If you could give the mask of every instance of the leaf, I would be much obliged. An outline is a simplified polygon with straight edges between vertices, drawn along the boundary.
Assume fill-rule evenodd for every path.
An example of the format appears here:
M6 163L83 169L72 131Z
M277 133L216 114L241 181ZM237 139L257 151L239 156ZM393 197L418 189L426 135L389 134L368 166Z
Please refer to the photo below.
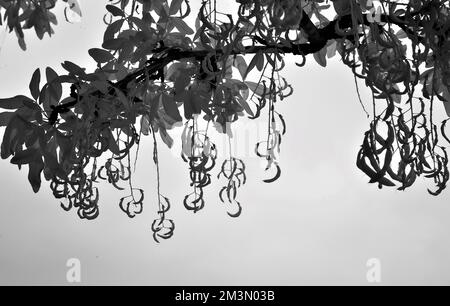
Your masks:
M15 114L14 112L4 112L0 113L0 127L3 127L8 125L11 119Z
M176 99L178 95L179 96L182 96L183 93L185 93L186 85L187 87L190 83L191 79L189 75L184 71L176 78L174 85L175 95Z
M104 49L113 50L117 50L121 49L124 45L128 43L129 41L128 39L121 37L123 38L120 38L105 40L102 45L102 46ZM111 58L106 61L106 62L110 60Z
M41 184L41 173L44 168L44 164L42 161L41 157L38 157L37 159L29 164L29 168L28 179L31 185L34 192L36 193L39 191Z
M262 52L257 52L252 59L247 68L244 79L246 78L249 73L253 70L253 68L257 67L257 68L260 72L263 68L264 62L264 57Z
M173 82L177 82L175 81L177 80L179 75L184 71L183 68L185 68L186 64L178 62L176 62L169 66L168 67L166 73L166 79L167 79Z
M148 116L142 116L141 119L141 133L146 136L148 136L150 132L150 128Z
M124 22L124 19L119 19L108 25L108 26L104 33L104 37L103 40L104 42L108 40L114 39L115 34L120 31L121 28Z
M158 93L153 97L148 98L148 103L150 107L148 114L148 118L150 123L152 123L155 118L157 117L157 113L160 108L160 107L162 100L162 93Z
M238 55L240 56L236 56L236 57L233 61L233 66L237 68L242 78L245 79L247 68L248 70L248 66L244 58L245 57Z
M18 39L18 43L20 47L23 51L27 51L25 50L27 49L25 41L23 37L19 37Z
M19 165L28 164L34 161L36 161L37 157L41 154L37 148L28 148L28 149L17 152L11 160L11 163L14 164Z
M450 117L450 101L446 102L443 102L447 116Z
M326 58L327 50L326 46L319 51L313 54L314 58L318 64L322 66L322 67L326 67L327 63Z
M125 17L125 15L123 11L119 8L115 6L111 5L106 5L106 8L113 16L118 17Z
M248 104L246 100L241 97L238 97L237 102L238 100L238 102L244 109L249 115L253 117L255 115L253 111Z
M351 12L351 8L350 1L348 0L334 0L333 3L334 8L336 12L339 16L343 16L348 14Z
M42 104L44 109L47 113L51 112L50 104L52 106L50 96L48 92L48 87L47 83L42 89L40 93L39 100L39 104Z
M118 145L117 146L117 142L112 133L111 129L105 129L104 133L103 135L107 137L108 144L108 148L112 153L116 155L120 155L120 149Z
M137 17L131 16L129 16L128 19L129 23L131 21L133 23L139 28L137 29L144 30L148 30L147 27L147 23L142 19ZM121 19L117 21L124 21L124 19Z
M60 65L71 74L79 76L82 76L86 75L85 70L85 68L82 68L75 64L69 61L66 61Z
M336 40L333 40L332 42L328 44L326 48L326 52L327 58L331 58L335 56L337 47L337 43Z
M438 91L439 91L439 93L438 98L443 102L444 106L447 116L449 116L450 118L450 88L448 88L443 84L442 84Z
M50 83L57 78L58 78L58 74L50 67L47 67L46 69L46 73L47 83Z
M163 94L162 97L162 102L164 109L168 116L169 116L176 121L182 121L182 119L177 105L173 98L173 96L168 96L170 95Z
M397 33L395 34L399 40L400 39L408 38L408 36L404 30L403 29L399 29Z
M30 92L33 98L36 100L38 99L40 91L39 87L41 78L40 71L39 69L36 69L33 74L29 86Z
M251 81L246 81L245 83L251 91L252 91L257 95L261 97L264 93L264 87L260 82L259 84Z
M2 159L6 159L10 156L14 154L14 146L13 141L14 139L16 144L18 142L15 140L18 136L19 132L22 127L20 120L17 116L13 116L8 124L3 135L3 139L1 145L1 157Z
M98 63L105 63L110 61L114 59L114 57L112 54L105 50L97 48L91 48L93 49L89 49L88 54Z
M119 53L118 62L126 62L130 60L132 55L133 55L135 46L131 41L126 41L128 42L124 44Z
M200 96L199 93L192 90L188 90L190 91L187 91L183 102L184 111L184 115L187 120L191 119L192 118L193 114L200 114L203 105L203 101Z
M46 75L48 86L48 90L52 101L50 102L52 105L56 105L59 101L62 95L62 87L61 83L58 82L58 75L52 68L48 67L46 69Z
M170 3L169 14L171 15L175 15L181 8L181 6L184 0L172 0L171 5Z
M264 67L264 56L262 52L259 52L255 55L256 59L256 68L259 70L257 71L262 71Z
M22 95L18 95L12 98L0 99L0 108L5 109L10 109L10 110L14 109L18 109L23 106L23 101L25 100L34 101L27 97Z
M177 29L182 35L190 35L194 34L194 30L190 27L189 27L185 21L180 18L176 17L171 17L170 20Z
M110 85L105 81L95 81L91 82L91 85L100 91L105 94L107 93L109 89L108 85Z
M161 138L166 145L170 148L172 148L173 144L173 140L171 136L167 133L166 129L162 126L160 126L159 129L159 133Z

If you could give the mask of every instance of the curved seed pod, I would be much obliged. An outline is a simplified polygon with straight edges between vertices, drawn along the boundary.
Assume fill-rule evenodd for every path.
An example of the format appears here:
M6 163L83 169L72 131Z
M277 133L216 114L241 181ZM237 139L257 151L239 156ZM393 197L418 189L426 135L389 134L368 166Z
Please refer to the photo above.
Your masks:
M234 181L231 181L231 183L229 183L226 189L227 193L227 197L230 202L236 199L237 191L236 185L235 185Z
M386 121L391 117L395 110L395 105L391 98L387 99L386 98L387 104L388 104L385 113L385 117L384 115L383 121Z
M259 149L262 143L263 144L268 142L266 141L261 141L256 144L255 150L255 154L259 157L267 157L270 155L266 154L268 153L264 154L259 151Z
M277 114L281 122L282 126L282 130L281 134L284 135L286 132L286 123L283 116L277 112Z
M164 202L160 202L161 208L162 209L158 210L158 214L163 214L163 215L169 211L171 206L170 201L167 197L161 195L161 196L164 200Z
M275 181L280 178L281 174L281 167L280 169L279 165L275 164L276 169L276 173L275 174L272 178L263 180L263 182L267 183L271 183Z
M121 198L119 202L119 206L123 212L127 214L129 218L133 218L137 215L142 213L143 209L144 191L141 189L137 189L133 188L132 193L137 190L140 194L138 198L134 197L134 194L124 197Z
M83 219L92 220L99 216L99 212L98 203L99 197L99 193L97 188L89 188L92 194L86 195L80 194L79 197L76 197L73 206L78 208L77 212L80 218Z
M389 149L387 149L385 154L384 163L383 167L381 168L380 169L378 164L375 165L377 166L375 170L376 170L376 174L372 177L369 183L379 182L381 178L383 178L385 175L390 166L390 164L392 160L392 151Z
M237 211L233 213L227 212L228 215L233 218L236 218L240 216L242 212L242 207L240 203L241 202L239 202L235 200L233 200L232 203L237 207Z
M448 143L450 143L450 140L446 134L445 131L446 124L448 120L450 120L450 118L442 121L441 126L441 134Z
M159 238L166 239L168 239L173 236L174 231L175 229L175 225L173 221L174 220L161 218L159 219L155 219L153 222L151 227L153 232L153 237L156 242L159 243L158 237Z
M198 192L193 192L185 196L183 203L186 209L189 210L193 211L195 213L199 211L204 208L205 203L203 197L203 191L200 187Z
M67 205L63 205L65 204L62 202L60 202L60 205L63 210L67 212L71 210L73 206L73 205L72 201L70 197L68 197L67 200Z
M227 186L224 187L223 186L219 192L219 198L221 202L225 203L224 196L223 198L223 193L226 192L227 188Z
M365 157L363 153L363 149L362 149L358 152L357 163L357 167L361 170L368 176L372 179L373 178L377 177L377 172L373 171L366 163L365 161ZM378 179L373 181L373 182L377 182L379 183L378 187L380 188L383 186L395 186L395 184L391 181L385 177L380 177L382 178L376 178Z
M392 179L401 183L403 183L404 180L403 180L402 176L397 173L394 172L390 166L389 166L387 170L386 171L387 173Z
M299 63L295 62L295 65L299 67L301 67L305 66L306 62L306 56L303 54L297 54L300 55L302 57L302 61Z
M406 178L402 183L402 186L397 189L403 191L404 190L409 187L412 186L416 179L417 178L416 173L412 167Z

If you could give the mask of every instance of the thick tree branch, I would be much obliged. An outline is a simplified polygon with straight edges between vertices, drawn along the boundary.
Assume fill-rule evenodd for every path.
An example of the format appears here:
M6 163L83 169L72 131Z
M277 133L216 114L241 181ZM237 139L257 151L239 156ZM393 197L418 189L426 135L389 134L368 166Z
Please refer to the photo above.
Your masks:
M326 45L328 41L334 39L347 38L348 36L336 32L337 25L341 29L347 29L353 27L352 15L346 15L332 21L322 28L317 28L304 11L301 20L300 26L308 36L308 43L298 44L291 44L291 46L287 46L279 44L266 44L259 46L248 46L243 50L233 50L230 55L254 54L259 52L268 53L280 52L285 54L304 55L312 54L321 50ZM163 66L170 64L171 62L183 59L192 59L200 61L210 54L211 50L188 50L170 49L165 56L161 58L157 61L149 62L149 64L129 75L115 84L119 88L125 89L128 84L137 78L145 75L154 73ZM398 17L397 20L393 20L388 16L382 14L381 21L397 25L403 29L411 33L407 26L401 22L401 18ZM363 18L362 24L371 25L365 14ZM218 56L223 55L223 49L218 49L214 51Z

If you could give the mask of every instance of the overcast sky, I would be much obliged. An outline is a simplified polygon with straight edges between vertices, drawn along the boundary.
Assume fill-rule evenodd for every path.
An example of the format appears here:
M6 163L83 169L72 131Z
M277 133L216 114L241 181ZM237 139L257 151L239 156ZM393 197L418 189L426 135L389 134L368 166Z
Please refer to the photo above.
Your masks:
M239 285L366 284L366 263L369 258L377 258L381 261L382 284L450 284L450 211L448 190L438 197L430 197L422 180L405 192L378 188L367 183L369 179L355 167L356 155L369 122L359 104L351 72L336 58L325 68L319 67L311 57L304 68L295 67L292 58L283 73L295 89L294 95L278 104L286 119L288 130L283 140L281 157L282 177L272 185L261 182L266 177L258 159L250 156L246 159L249 179L238 195L243 207L243 214L237 219L230 219L216 196L223 182L214 182L206 191L206 209L194 215L183 207L182 198L190 191L187 167L177 155L160 146L162 192L172 200L173 206L169 216L177 223L174 237L159 244L154 243L150 226L156 212L155 169L151 160L151 139L144 141L134 182L146 191L145 213L131 221L117 206L122 194L106 183L101 184L101 216L93 221L79 220L74 210L68 213L62 210L45 183L38 194L33 193L28 183L26 168L21 171L7 161L0 162L0 192L0 284L66 284L66 263L69 258L80 258L83 284L212 285ZM61 72L60 63L67 59L85 67L95 67L86 50L100 45L104 29L102 22L104 1L83 1L83 22L68 25L60 14L54 37L38 41L33 33L26 31L27 52L21 51L13 34L7 35L0 51L0 98L28 93L28 83L34 69L50 66ZM255 130L257 123L250 123L234 129L236 133ZM364 101L370 101L365 90Z

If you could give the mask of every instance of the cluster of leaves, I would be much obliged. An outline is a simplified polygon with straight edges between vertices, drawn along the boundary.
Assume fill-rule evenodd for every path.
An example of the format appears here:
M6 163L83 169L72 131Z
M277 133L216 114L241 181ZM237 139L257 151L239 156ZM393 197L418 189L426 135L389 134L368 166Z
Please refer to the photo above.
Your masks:
M203 0L193 28L185 21L192 11L188 0L114 0L107 5L104 20L106 27L101 48L90 49L89 53L98 65L92 74L68 60L61 65L67 73L59 75L51 68L45 69L46 83L41 87L41 72L36 70L30 83L31 98L22 95L0 100L0 107L11 111L0 113L0 126L6 126L1 151L1 158L13 157L10 162L19 166L29 165L29 180L35 192L40 189L42 172L50 184L56 198L66 199L63 209L76 208L80 218L92 219L98 215L98 189L94 185L99 179L107 181L122 191L121 180L129 183L129 194L119 201L119 207L131 218L143 211L144 191L132 185L131 154L137 157L142 135L153 135L153 159L157 169L157 219L151 224L155 241L172 237L175 226L173 220L166 218L171 203L160 191L157 133L168 147L172 146L171 129L184 124L182 158L189 166L192 192L185 197L184 206L195 213L205 207L204 190L211 182L211 173L219 156L207 130L211 126L230 138L230 124L245 116L251 119L262 118L267 120L267 139L256 144L256 155L268 161L266 170L276 172L264 182L272 182L280 177L281 171L278 158L282 137L287 129L284 118L277 110L277 103L292 95L292 88L280 74L285 66L284 54L294 54L300 58L299 67L306 65L306 56L311 54L318 64L325 67L328 59L338 54L355 75L355 84L361 78L372 91L372 120L357 158L357 165L378 187L400 185L398 189L403 190L412 185L420 175L433 180L436 188L428 190L436 196L446 187L449 177L447 152L440 139L448 140L445 129L447 121L443 121L439 130L433 119L435 100L441 100L450 116L450 8L447 0L379 0L376 5L371 0L332 0L332 7L328 0L236 0L238 9L234 14L218 11L216 0ZM52 31L48 24L53 18L50 11L55 1L0 1L10 30L18 32L24 46L21 29L34 26L39 37ZM236 208L227 214L234 217L240 214L241 206L237 199L237 191L246 181L244 162L230 154L222 164L219 174L228 180L219 193L220 200ZM77 1L67 1L69 10L78 11ZM103 166L97 167L98 159L108 156ZM256 73L260 75L256 82L246 79ZM63 98L63 88L70 88L70 96ZM38 10L43 17L29 17ZM206 129L199 128L205 123Z
M42 39L46 33L50 36L55 33L51 25L57 25L57 20L56 16L52 11L55 7L57 0L0 0L0 26L5 22L10 32L14 31L18 39L19 46L24 50L26 50L24 30L34 28L36 34L39 39ZM65 18L70 23L72 15L81 16L81 12L79 4L77 0L62 0L67 4L64 10Z

